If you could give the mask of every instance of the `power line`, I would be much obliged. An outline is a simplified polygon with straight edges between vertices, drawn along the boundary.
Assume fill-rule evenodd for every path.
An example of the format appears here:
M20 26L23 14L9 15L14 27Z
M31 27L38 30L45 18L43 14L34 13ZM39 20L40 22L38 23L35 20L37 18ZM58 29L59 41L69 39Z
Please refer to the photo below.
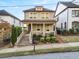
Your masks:
M0 6L1 7L23 7L30 6L34 6L45 5L55 5L57 3L52 3L50 4L38 4L26 5L16 5L10 6L6 5L4 6Z

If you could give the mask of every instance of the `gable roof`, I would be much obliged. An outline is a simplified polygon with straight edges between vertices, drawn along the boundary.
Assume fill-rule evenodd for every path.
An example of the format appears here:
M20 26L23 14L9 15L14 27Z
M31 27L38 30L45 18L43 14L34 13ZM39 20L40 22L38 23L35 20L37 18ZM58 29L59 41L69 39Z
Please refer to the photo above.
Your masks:
M57 12L57 9L59 5L60 4L62 4L67 7L61 11L61 12L56 15L55 16L55 17L62 13L64 11L68 8L79 8L79 5L76 4L72 2L58 2L56 9Z
M46 8L43 8L43 11L36 11L36 9L34 8L30 8L32 9L24 10L24 12L54 12L56 11L52 10Z
M66 8L79 8L79 5L75 4L71 2L59 2L62 4L66 6L68 7Z
M13 17L20 21L20 19L11 14L4 10L0 10L0 15L4 15Z

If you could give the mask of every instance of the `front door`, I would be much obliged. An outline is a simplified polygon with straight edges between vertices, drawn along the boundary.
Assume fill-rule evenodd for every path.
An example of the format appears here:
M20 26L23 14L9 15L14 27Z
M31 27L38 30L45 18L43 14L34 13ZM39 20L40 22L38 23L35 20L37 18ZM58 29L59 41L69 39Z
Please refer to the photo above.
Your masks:
M31 24L29 24L28 27L28 33L30 33L31 29Z

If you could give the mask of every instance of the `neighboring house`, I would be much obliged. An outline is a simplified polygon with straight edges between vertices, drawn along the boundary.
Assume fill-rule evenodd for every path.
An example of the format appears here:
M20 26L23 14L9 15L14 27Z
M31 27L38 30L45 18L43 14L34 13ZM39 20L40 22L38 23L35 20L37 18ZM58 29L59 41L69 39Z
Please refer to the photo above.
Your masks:
M11 28L11 25L7 22L3 20L0 20L0 43L9 43L10 41Z
M0 10L0 19L1 19L8 22L9 23L11 24L9 25L21 26L22 22L21 24L21 20L11 14L4 10Z
M75 29L79 29L79 6L77 2L77 4L73 2L59 2L57 5L55 17L58 19L57 26L57 28L61 29L65 29L68 30L74 28Z
M44 6L36 6L35 8L27 9L29 10L24 10L24 20L22 21L28 28L28 32L32 34L38 34L43 35L51 33L54 33L55 35L55 28L56 20L54 18L55 11L51 10L48 9L43 7Z

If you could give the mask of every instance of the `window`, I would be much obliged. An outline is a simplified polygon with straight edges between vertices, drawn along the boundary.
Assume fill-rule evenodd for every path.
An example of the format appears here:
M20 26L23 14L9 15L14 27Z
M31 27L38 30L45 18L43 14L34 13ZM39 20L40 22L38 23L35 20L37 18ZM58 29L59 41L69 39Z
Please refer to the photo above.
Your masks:
M31 19L33 18L31 17L30 17Z
M64 24L64 28L66 29L66 21Z
M49 31L49 29L46 30Z
M40 31L40 29L37 29L37 31Z
M43 17L42 17L43 19L45 18Z
M32 14L31 12L30 14Z
M15 17L13 22L14 22L15 25L15 19L16 21Z
M45 25L48 26L49 26L49 24Z
M48 17L45 18L48 19Z
M33 18L36 19L36 17Z
M55 26L54 24L53 30L55 31Z
M47 12L46 14L48 14Z
M79 17L79 10L72 10L72 17Z
M61 23L61 29L63 29L63 23Z
M3 29L6 30L6 28Z

